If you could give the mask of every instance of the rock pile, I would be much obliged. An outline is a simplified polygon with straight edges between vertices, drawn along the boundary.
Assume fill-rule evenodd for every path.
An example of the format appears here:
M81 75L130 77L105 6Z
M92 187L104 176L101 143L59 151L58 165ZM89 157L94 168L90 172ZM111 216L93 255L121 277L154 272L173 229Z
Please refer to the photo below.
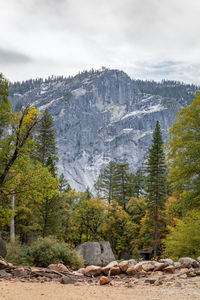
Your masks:
M163 284L167 286L172 285L175 287L181 287L186 281L187 283L195 277L200 275L200 257L196 260L188 257L182 258L177 262L167 259L163 259L158 262L156 261L144 261L138 262L133 259L119 262L114 261L103 267L91 265L73 272L69 271L67 267L62 264L52 264L47 268L30 267L14 266L6 261L0 256L0 280L15 280L35 282L41 282L56 281L63 284L86 285L84 284L95 285L99 284L101 285L108 284L114 286L121 285L131 287L137 284L152 284L156 286L163 285Z

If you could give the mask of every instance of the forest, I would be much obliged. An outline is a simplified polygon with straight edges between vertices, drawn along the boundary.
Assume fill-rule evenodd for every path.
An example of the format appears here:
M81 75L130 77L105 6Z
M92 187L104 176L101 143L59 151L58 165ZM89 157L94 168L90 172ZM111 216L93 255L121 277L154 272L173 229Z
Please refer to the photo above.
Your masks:
M164 145L158 120L152 138L152 143L142 167L134 174L130 172L128 164L110 161L96 181L93 194L88 188L85 192L79 192L71 188L63 174L59 175L56 166L58 160L53 119L48 109L41 113L34 107L28 106L24 107L19 111L13 113L11 104L8 99L9 95L9 85L4 76L0 74L0 234L7 243L8 252L7 257L11 262L26 264L38 263L44 265L53 262L49 254L39 262L38 253L47 253L43 250L53 246L56 256L76 267L81 266L81 260L73 253L73 248L86 241L109 241L117 259L121 259L125 253L134 258L140 258L142 251L147 251L155 260L159 257L169 257L175 260L186 255L195 258L200 255L200 107L200 92L197 93L192 103L178 113L176 122L170 129L168 143ZM68 253L65 258L63 252ZM152 86L148 83L148 89Z

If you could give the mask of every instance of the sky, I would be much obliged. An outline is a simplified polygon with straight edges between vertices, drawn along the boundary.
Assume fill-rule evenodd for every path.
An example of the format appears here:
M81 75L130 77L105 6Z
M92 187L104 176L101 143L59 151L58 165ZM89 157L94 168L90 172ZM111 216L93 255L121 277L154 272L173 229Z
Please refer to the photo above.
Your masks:
M194 0L58 0L0 0L0 71L10 81L26 80L31 78L46 77L53 75L62 75L67 76L76 74L80 71L94 69L99 69L103 66L112 69L119 69L125 71L131 78L150 79L158 80L169 79L193 83L200 85L200 0Z

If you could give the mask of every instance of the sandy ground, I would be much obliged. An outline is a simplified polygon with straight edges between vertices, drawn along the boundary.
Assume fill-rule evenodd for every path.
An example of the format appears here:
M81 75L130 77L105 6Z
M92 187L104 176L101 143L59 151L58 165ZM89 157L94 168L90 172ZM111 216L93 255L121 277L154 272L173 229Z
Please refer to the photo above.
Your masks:
M200 299L200 287L175 288L177 287L166 287L158 286L160 287L150 286L136 286L131 288L123 287L101 286L82 286L66 285L62 285L58 283L38 283L16 282L2 281L0 284L0 300L36 300L40 299L45 300L59 300L63 299L72 300L78 300L82 299L87 300L93 299L102 300L131 300L179 300L186 300Z

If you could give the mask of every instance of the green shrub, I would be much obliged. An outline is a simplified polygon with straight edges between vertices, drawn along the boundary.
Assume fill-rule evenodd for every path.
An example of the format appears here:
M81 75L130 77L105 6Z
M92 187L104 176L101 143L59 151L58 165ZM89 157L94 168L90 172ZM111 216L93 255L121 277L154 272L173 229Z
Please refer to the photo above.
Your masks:
M200 254L200 214L198 210L194 210L190 212L189 211L188 215L180 220L176 220L176 227L168 227L169 231L167 238L164 242L165 249L163 253L163 257L169 257L173 259L173 260L177 260L181 257L191 257L196 259Z
M83 259L79 256L77 252L71 249L66 243L57 241L56 239L49 237L45 237L47 238L39 238L33 242L30 248L30 254L32 258L34 265L39 266L46 267L50 264L57 263L62 263L73 268L79 268L83 266Z
M10 262L16 265L30 265L31 263L31 259L30 254L29 247L24 244L22 244L18 241L14 242L7 243L7 254L5 259L9 262Z
M134 248L132 252L132 258L137 260L141 257L139 252L137 248Z

